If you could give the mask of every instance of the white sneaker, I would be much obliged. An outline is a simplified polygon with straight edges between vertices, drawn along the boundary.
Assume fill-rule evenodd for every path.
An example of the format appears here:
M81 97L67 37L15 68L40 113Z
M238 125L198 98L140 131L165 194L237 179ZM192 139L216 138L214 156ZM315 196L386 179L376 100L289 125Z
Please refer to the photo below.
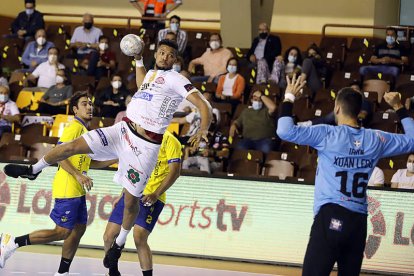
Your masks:
M4 268L6 260L11 257L11 256L15 251L18 247L16 243L14 241L14 237L9 234L4 234L3 232L0 237L0 268Z
M61 275L65 276L68 276L70 274L68 272L61 274L57 272L53 275L56 276L63 276Z

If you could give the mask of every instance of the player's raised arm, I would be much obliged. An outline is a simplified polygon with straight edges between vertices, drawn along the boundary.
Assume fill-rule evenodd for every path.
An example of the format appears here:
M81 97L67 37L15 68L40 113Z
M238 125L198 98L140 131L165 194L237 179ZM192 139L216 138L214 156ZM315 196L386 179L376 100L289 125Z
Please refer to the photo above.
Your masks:
M201 117L201 124L198 132L189 139L189 143L195 147L198 147L199 142L203 139L207 142L208 142L207 136L209 127L212 119L212 108L210 104L209 103L200 92L193 92L187 97L187 101L188 100L196 106L200 113Z
M143 61L143 58L141 54L137 55L135 55L136 76L136 82L138 89L139 89L142 84L146 74L147 74Z
M309 145L316 148L323 140L325 138L329 128L329 126L323 125L314 126L310 127L304 127L295 125L292 116L293 105L296 98L301 95L301 90L306 83L306 81L302 81L300 76L297 80L295 74L292 80L287 76L287 87L285 93L285 99L281 106L281 113L278 122L277 135L283 140L302 145Z

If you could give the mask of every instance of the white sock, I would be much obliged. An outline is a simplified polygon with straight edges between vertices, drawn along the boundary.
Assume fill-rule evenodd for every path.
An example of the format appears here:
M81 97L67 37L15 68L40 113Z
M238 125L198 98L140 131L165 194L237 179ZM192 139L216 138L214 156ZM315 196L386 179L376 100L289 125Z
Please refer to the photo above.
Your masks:
M129 234L130 230L125 230L121 225L121 229L119 234L117 238L116 239L116 244L120 246L124 245L126 241L127 235Z
M33 174L36 174L41 171L45 168L51 165L49 164L45 161L44 157L41 158L43 159L40 159L37 163L32 166Z

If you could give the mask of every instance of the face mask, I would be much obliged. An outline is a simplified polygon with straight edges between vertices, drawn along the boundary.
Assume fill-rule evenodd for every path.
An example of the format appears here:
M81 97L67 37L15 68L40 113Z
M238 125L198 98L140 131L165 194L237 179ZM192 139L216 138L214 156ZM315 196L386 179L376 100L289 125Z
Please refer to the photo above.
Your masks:
M93 25L93 23L91 22L86 22L88 23L84 23L84 28L87 29L91 29Z
M111 83L113 88L118 89L121 87L122 83L121 81L112 81L112 83Z
M215 50L219 48L220 46L220 42L218 41L212 41L209 43L212 50Z
M259 36L261 39L265 39L268 35L268 33L267 32L263 32L259 34Z
M296 61L296 57L291 55L288 56L288 60L290 63L294 63Z
M108 50L108 44L106 43L99 43L99 48L100 50L105 51L107 48Z
M26 9L26 14L28 15L32 15L34 13L34 9Z
M179 24L177 23L171 23L170 26L171 31L176 32L179 28Z
M181 72L181 66L178 64L173 64L172 69L177 72Z
M388 45L391 45L395 43L395 38L392 36L386 36L386 41Z
M55 63L57 60L57 55L49 55L48 58L49 63Z
M58 75L56 77L56 84L60 84L64 82L64 78L62 76Z
M0 102L4 103L8 101L9 100L9 96L4 94L0 94Z
M36 40L37 44L41 46L45 44L46 40L44 37L38 37Z
M262 108L263 104L262 102L258 101L252 101L252 108L255 110L260 110Z
M237 71L237 66L233 65L228 65L227 67L227 71L230 73L236 73Z
M412 173L414 173L414 163L408 162L407 165L407 170Z

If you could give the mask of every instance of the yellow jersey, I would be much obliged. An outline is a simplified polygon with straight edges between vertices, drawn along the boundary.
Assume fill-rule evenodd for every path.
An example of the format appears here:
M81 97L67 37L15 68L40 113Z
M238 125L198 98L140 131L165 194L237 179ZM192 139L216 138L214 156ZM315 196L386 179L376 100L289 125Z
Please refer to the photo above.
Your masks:
M65 171L60 165L54 179L52 192L53 198L73 198L80 197L86 194L85 190L81 184L79 184L75 177ZM69 142L79 137L84 133L89 132L84 122L79 118L75 116L75 117L71 124L64 129L63 133L58 142L58 144ZM73 166L79 171L85 175L89 169L91 158L86 154L79 154L69 157L68 159Z
M168 174L170 170L168 164L176 162L181 162L181 156L182 152L180 143L176 137L168 131L166 131L163 136L163 138L159 152L158 159L156 165L146 186L144 190L143 195L151 194L160 186L165 178ZM164 203L166 202L166 193L163 193L158 199Z

